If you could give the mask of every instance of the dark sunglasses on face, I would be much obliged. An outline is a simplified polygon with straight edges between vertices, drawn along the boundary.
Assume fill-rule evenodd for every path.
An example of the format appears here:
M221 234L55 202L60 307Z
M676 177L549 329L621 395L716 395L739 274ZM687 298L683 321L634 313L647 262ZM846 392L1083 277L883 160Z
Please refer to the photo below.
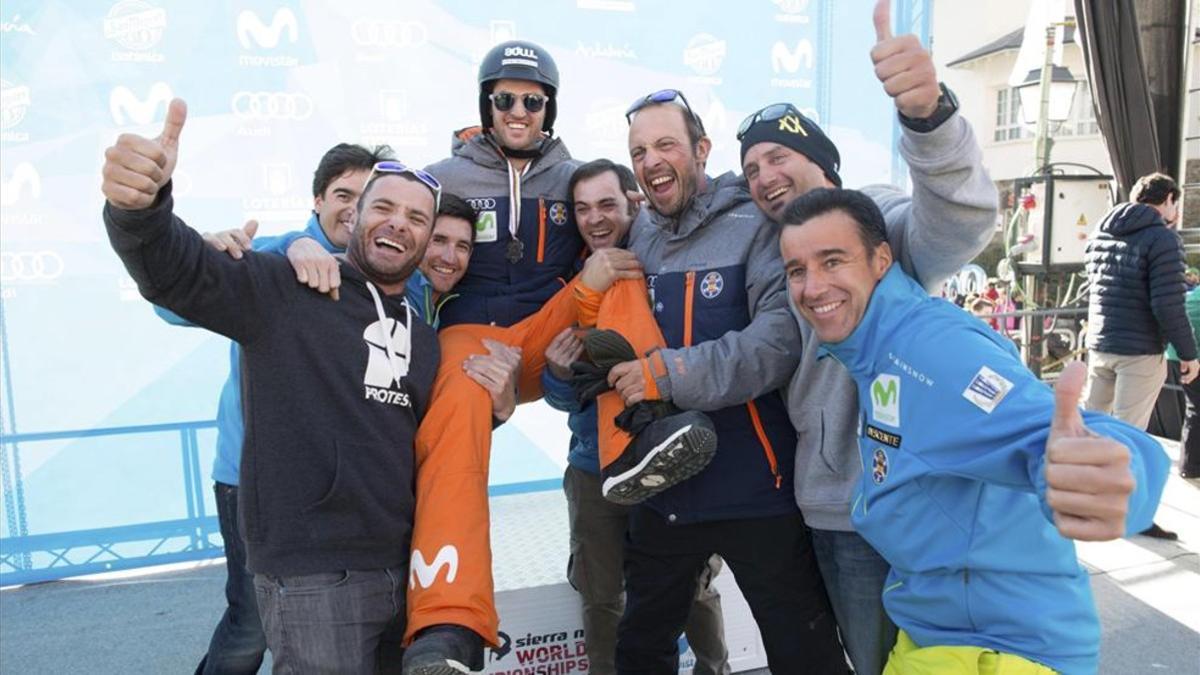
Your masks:
M756 124L760 122L770 122L778 120L790 114L798 117L802 115L794 106L789 103L776 103L767 106L746 117L739 126L737 131L736 140L741 141L747 132Z
M672 102L677 102L698 125L703 135L705 133L703 124L699 117L694 111L681 91L674 89L664 89L649 94L634 101L626 111L627 122L631 124L633 116L648 105Z
M495 109L501 112L507 112L512 110L518 99L518 95L507 92L491 93L489 97ZM535 114L541 111L544 107L547 100L546 96L540 94L528 93L519 97L526 111Z
M441 184L432 174L420 169L409 167L400 162L391 160L377 162L373 167L367 181L368 185L374 176L381 173L396 174L407 174L412 176L431 190L435 197L435 213L440 207L440 201L442 190Z

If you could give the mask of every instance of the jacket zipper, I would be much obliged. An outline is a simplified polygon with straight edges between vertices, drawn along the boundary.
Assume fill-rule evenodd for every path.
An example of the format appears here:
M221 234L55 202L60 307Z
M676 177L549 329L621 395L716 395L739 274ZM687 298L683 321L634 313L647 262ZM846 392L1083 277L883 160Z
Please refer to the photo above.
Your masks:
M771 472L775 479L775 488L780 490L782 482L782 477L778 469L777 458L770 441L763 426L756 406L753 400L746 403L755 432L764 450Z
M540 264L544 262L544 257L546 234L546 223L547 211L544 198L539 198L538 202L539 226L537 256L536 261Z
M683 346L688 347L692 346L693 331L693 307L694 297L695 275L695 271L688 271L685 276L685 298L684 307Z

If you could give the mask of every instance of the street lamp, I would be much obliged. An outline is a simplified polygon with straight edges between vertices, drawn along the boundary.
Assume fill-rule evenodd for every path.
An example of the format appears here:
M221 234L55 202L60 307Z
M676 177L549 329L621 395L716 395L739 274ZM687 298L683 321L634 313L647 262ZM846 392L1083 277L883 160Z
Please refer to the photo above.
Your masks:
M1052 69L1049 91L1049 103L1047 113L1047 121L1054 123L1061 123L1069 119L1078 82L1067 67L1054 65ZM1042 69L1031 69L1023 82L1016 87L1019 97L1021 112L1024 123L1030 126L1036 126L1039 120Z
M1052 142L1049 125L1052 121L1060 123L1069 118L1075 89L1076 81L1067 68L1054 65L1053 55L1057 26L1071 27L1075 26L1073 18L1063 22L1051 23L1046 26L1044 62L1040 69L1031 70L1022 84L1017 87L1023 118L1027 124L1036 124L1035 147L1035 164L1038 173L1048 171Z

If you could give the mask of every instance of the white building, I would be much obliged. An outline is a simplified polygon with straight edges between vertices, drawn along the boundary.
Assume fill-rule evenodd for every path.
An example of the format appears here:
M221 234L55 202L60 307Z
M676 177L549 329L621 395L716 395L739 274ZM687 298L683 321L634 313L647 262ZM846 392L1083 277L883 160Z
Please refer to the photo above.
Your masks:
M963 2L959 0L933 0L931 31L932 54L940 77L958 95L961 113L971 122L982 146L984 163L1001 190L1001 218L1008 218L1013 207L1012 180L1032 173L1036 166L1034 129L1023 125L1017 93L1009 84L1024 37L1024 26L1032 0L987 0L983 2ZM1073 162L1112 176L1111 164L1095 118L1082 51L1073 29L1065 29L1062 63L1078 81L1070 119L1053 129L1052 162ZM1188 77L1188 102L1183 134L1186 171L1173 171L1183 188L1185 208L1182 226L1191 230L1200 226L1200 24L1200 4L1193 0L1193 30ZM1200 252L1200 237L1184 233L1190 254ZM1074 15L1074 2L1064 2L1069 17ZM1081 167L1067 172L1086 172Z

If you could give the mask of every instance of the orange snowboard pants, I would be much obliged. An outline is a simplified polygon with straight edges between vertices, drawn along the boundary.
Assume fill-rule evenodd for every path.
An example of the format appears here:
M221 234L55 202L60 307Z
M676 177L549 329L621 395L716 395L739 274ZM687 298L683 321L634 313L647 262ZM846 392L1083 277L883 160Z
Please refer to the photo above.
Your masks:
M610 329L619 333L628 340L635 353L639 355L646 384L646 398L651 400L659 398L654 378L665 374L665 365L658 350L666 345L660 329L651 311L648 289L644 278L617 280L600 299L585 289L577 295L580 301L579 316L581 325L586 327L594 324L597 329ZM609 390L597 396L598 446L601 468L607 467L623 453L631 439L629 434L615 425L614 420L626 407L617 391Z
M545 365L545 350L557 334L578 320L573 284L566 285L537 312L509 328L465 323L440 330L441 361L434 384L430 406L420 425L416 440L416 497L409 577L407 641L422 629L437 624L452 623L472 629L493 645L497 644L498 619L495 608L489 528L488 475L492 429L492 403L488 392L464 372L462 362L473 354L488 354L481 341L488 337L523 350L517 390L522 403L541 398L541 375Z
M495 609L489 524L488 481L492 427L492 408L489 393L465 374L461 363L472 354L487 354L481 339L489 338L523 349L518 388L521 403L540 399L546 349L557 334L577 322L617 330L629 340L639 355L665 344L647 303L648 293L644 279L619 281L602 296L572 282L554 296L536 313L509 328L464 323L440 331L441 362L435 382L430 407L420 425L416 441L416 502L409 577L407 641L424 628L438 624L455 624L472 629L493 645L498 644L498 616ZM598 398L601 463L605 467L625 449L630 437L612 422L624 407L619 394L609 390ZM649 388L653 386L651 364L663 367L658 352L643 361Z

